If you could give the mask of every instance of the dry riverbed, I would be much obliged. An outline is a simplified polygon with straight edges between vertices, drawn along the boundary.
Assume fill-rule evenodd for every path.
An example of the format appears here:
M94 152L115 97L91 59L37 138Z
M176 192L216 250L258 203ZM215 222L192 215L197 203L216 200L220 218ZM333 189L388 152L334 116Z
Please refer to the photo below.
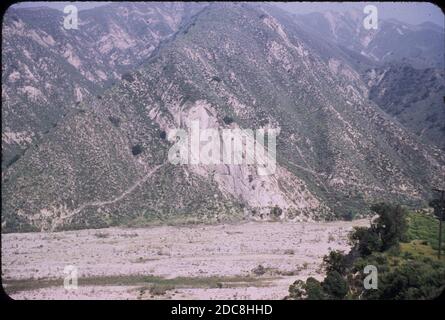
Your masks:
M250 222L239 224L176 226L161 226L145 228L115 228L47 233L2 234L2 280L5 291L14 299L283 299L287 294L289 285L296 280L313 276L319 279L324 277L320 267L322 257L331 250L349 250L347 235L353 226L369 225L367 219L348 222L291 223L283 222ZM65 276L64 268L69 265L76 266L78 274L78 289L68 291L63 285Z

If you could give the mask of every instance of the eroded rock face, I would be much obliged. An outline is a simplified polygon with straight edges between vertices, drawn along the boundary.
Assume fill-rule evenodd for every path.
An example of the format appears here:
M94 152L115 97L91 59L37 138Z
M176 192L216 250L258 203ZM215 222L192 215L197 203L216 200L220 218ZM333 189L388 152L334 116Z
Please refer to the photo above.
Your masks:
M225 141L223 130L234 132L241 129L238 124L224 125L219 119L223 118L212 105L203 100L198 100L185 109L174 111L180 113L180 121L173 124L177 127L184 127L187 132L191 132L192 123L197 123L200 130L213 129L218 131L216 139L208 141L204 138L204 145L209 146L216 140L216 150L221 150L220 158L221 164L204 164L188 165L189 170L207 179L213 179L217 184L220 190L231 195L252 208L246 213L257 218L268 218L275 207L279 207L279 212L273 213L277 215L276 218L286 218L293 219L300 216L305 212L309 218L312 211L329 210L323 206L314 195L309 192L304 181L297 178L285 168L275 164L276 159L271 156L267 149L270 145L256 149L256 133L252 131L243 142L242 146L246 157L248 156L246 150L254 149L251 155L253 159L252 164L248 164L245 160L242 165L234 163L232 154L232 162L224 163L223 152L231 153L235 151L231 141ZM273 164L274 168L269 168L271 172L262 172L259 164Z
M3 19L2 72L2 145L3 157L2 168L8 167L16 155L21 156L26 149L46 134L65 116L80 103L99 95L103 89L120 80L130 71L150 56L159 43L173 34L186 21L204 5L198 4L172 3L114 3L107 6L79 12L79 21L78 30L63 28L64 12L48 8L8 9Z
M307 31L301 29L290 16L269 6L241 4L211 4L197 13L153 53L149 59L128 77L105 91L100 96L80 105L78 110L66 117L36 145L31 148L4 173L2 188L2 227L4 231L52 230L97 227L130 223L146 223L193 219L201 221L217 221L243 218L304 220L336 218L347 212L365 213L367 202L386 200L415 204L427 200L430 184L439 183L445 170L445 157L443 152L422 142L381 110L368 96L369 92L354 64L338 48L326 46L323 39L313 35L309 42ZM173 164L168 161L169 150L175 142L172 132L178 129L189 129L197 119L201 129L278 129L276 171L271 175L260 175L256 165L233 165Z

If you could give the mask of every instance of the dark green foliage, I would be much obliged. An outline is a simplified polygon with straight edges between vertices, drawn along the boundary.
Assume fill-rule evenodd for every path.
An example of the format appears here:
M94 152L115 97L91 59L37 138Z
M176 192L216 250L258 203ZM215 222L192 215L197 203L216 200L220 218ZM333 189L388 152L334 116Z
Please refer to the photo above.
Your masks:
M382 241L382 250L386 250L395 245L400 241L404 240L407 227L406 219L407 211L399 205L393 205L382 203L374 205L370 209L379 215L371 229L379 234Z
M443 222L445 218L445 213L444 215L445 209L445 203L442 201L438 199L434 199L429 202L429 206L433 208L434 210L434 214L438 219L442 219Z
M354 218L354 213L352 211L348 211L342 216L342 220L343 219L346 221L352 221Z
M329 271L325 279L322 283L322 287L328 298L333 299L343 299L346 295L348 291L348 285L347 281L343 278L341 274L336 271Z
M134 78L132 74L128 73L122 75L122 80L128 81L129 82L133 82L134 80Z
M313 277L309 277L305 282L301 280L297 280L290 286L289 291L289 298L294 299L300 299L305 298L309 300L324 300L326 297L320 282Z
M306 291L308 295L308 299L314 300L317 299L324 299L325 297L324 292L323 294L323 289L320 282L311 276L306 282Z
M320 282L313 277L309 277L306 281L298 280L293 283L289 288L289 294L288 298L293 299L322 300L330 299L335 300L343 299L348 292L348 283L339 273L335 271L330 271L327 275L324 281Z
M234 122L234 119L233 118L229 116L225 116L223 119L224 123L228 124L229 125Z
M412 251L412 249L427 247L428 241L422 241L418 238L414 241L419 241L418 248L414 245L400 242L407 239L412 240L418 237L424 237L430 233L425 233L424 221L429 218L418 214L409 214L409 225L406 221L406 212L399 206L380 204L371 207L379 215L368 229L363 227L357 228L349 235L354 247L347 256L337 251L333 251L323 259L324 265L327 272L325 279L320 283L314 279L304 281L296 281L289 289L289 299L364 299L434 299L445 289L445 263L436 259L434 255L426 256L429 251L421 252ZM377 289L365 289L363 284L366 276L363 269L368 265L376 266L378 273Z
M220 77L216 76L213 76L211 80L211 81L220 82L222 81Z
M405 254L398 259L388 253L383 254L379 253L375 253L367 257L356 260L353 272L359 272L356 283L356 291L361 293L362 299L375 299L384 300L393 299L397 300L404 299L432 299L438 296L442 292L445 287L445 263L425 257L415 257L411 254ZM366 275L363 272L363 268L369 264L376 265L378 272L378 288L375 290L364 290L362 282Z
M340 275L344 275L346 271L347 267L347 260L345 255L340 251L331 251L328 255L324 256L323 261L323 263L327 272L338 272Z
M359 252L360 254L365 256L370 254L375 251L380 251L381 247L382 247L381 240L378 234L374 232L371 232L368 228L362 227L355 228L353 233L350 234L350 239L353 244Z
M405 234L407 229L406 217L407 213L405 209L398 205L393 205L382 203L371 206L371 210L378 214L378 218L374 221L369 229L363 228L356 228L355 230L350 236L351 241L362 255L368 255L375 251L379 252L387 250L406 238Z
M159 135L161 139L165 140L166 138L166 132L165 131L161 131Z
M282 213L282 209L278 206L276 206L272 208L271 211L271 215L274 217L279 217Z
M138 145L133 146L132 149L132 153L133 155L137 155L141 153L142 153L143 149L141 145L138 144Z

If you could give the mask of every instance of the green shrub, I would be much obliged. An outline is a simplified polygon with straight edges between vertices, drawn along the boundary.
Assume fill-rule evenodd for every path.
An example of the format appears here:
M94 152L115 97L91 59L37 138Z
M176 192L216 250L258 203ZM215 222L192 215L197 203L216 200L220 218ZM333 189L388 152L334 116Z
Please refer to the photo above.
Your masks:
M326 297L320 282L313 277L309 277L305 282L301 280L296 280L289 288L289 299L297 299L320 300L324 300Z
M321 286L322 286L324 292L327 294L328 298L337 300L342 299L345 297L348 291L348 285L347 281L343 278L341 274L336 271L330 271L327 275Z
M134 81L134 77L129 73L124 74L122 76L122 80L129 81L127 82L132 82Z
M342 275L344 275L346 271L347 267L347 260L345 255L340 251L332 251L328 254L330 255L325 255L323 259L323 264L327 272L337 272Z
M133 146L131 152L132 150L132 154L136 156L137 155L141 153L142 153L143 149L141 145L138 144L138 145Z
M232 117L228 116L224 116L223 120L224 122L225 123L229 125L234 122L234 119Z
M272 208L270 213L272 217L278 218L282 213L282 209L278 206L276 206Z

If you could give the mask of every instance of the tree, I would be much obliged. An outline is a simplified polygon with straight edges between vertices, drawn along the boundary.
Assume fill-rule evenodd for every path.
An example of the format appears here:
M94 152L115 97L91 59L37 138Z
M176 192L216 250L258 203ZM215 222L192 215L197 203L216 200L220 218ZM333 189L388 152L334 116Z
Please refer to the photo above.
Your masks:
M381 250L383 251L388 249L393 246L398 244L399 241L403 241L406 233L407 227L406 217L407 213L405 209L399 205L393 205L382 203L371 206L371 210L377 213L379 216L371 227L372 231L377 233L382 241L382 245Z
M340 251L332 251L328 254L330 255L325 255L323 259L323 263L327 272L331 272L335 271L342 275L344 275L347 269L347 260L345 255Z
M234 122L234 119L230 116L226 116L228 115L224 116L223 121L228 125L229 125Z
M430 204L434 209L434 214L439 220L439 230L438 241L439 245L438 252L438 256L439 260L441 258L442 244L442 222L444 221L445 217L445 207L444 190L434 189L432 190L434 191L441 192L441 198L440 200L436 199L431 201Z
M319 281L312 277L311 277L307 279L305 287L307 298L307 299L312 300L321 300L326 299L321 283Z
M348 292L348 284L346 280L336 271L332 271L327 273L326 279L322 282L322 287L324 291L330 299L335 299L339 300L344 298Z
M277 218L282 214L282 209L277 205L275 205L272 209L271 207L271 211L270 213L272 217Z
M305 288L306 283L304 281L300 280L296 280L293 284L290 285L289 290L289 298L294 299L301 299L305 298L306 293Z
M137 155L141 153L142 153L143 150L141 145L138 144L138 145L133 146L132 149L132 153L133 155Z
M124 74L122 76L122 80L129 81L127 82L132 82L134 81L134 77L129 73Z
M342 218L346 221L352 221L354 218L354 213L351 211L347 211L347 212L343 214Z
M372 230L365 227L356 227L349 237L352 243L356 248L360 254L360 255L365 256L369 255L373 252L381 250L382 244L381 240L378 234Z
M407 215L406 210L399 205L393 205L382 203L371 206L371 210L378 214L378 218L373 222L370 228L358 227L360 228L355 228L354 232L350 235L350 239L361 255L365 256L370 254L373 252L380 252L385 251L394 246L398 245L399 241L405 240L407 227L406 216Z
M313 277L309 277L305 282L301 280L296 280L289 288L289 298L294 299L324 300L326 297L324 293L320 282Z
M445 204L439 199L434 199L429 202L429 206L433 208L434 215L440 220L441 219L442 219L442 211L445 210ZM443 218L444 220L445 219L445 215L444 214Z

